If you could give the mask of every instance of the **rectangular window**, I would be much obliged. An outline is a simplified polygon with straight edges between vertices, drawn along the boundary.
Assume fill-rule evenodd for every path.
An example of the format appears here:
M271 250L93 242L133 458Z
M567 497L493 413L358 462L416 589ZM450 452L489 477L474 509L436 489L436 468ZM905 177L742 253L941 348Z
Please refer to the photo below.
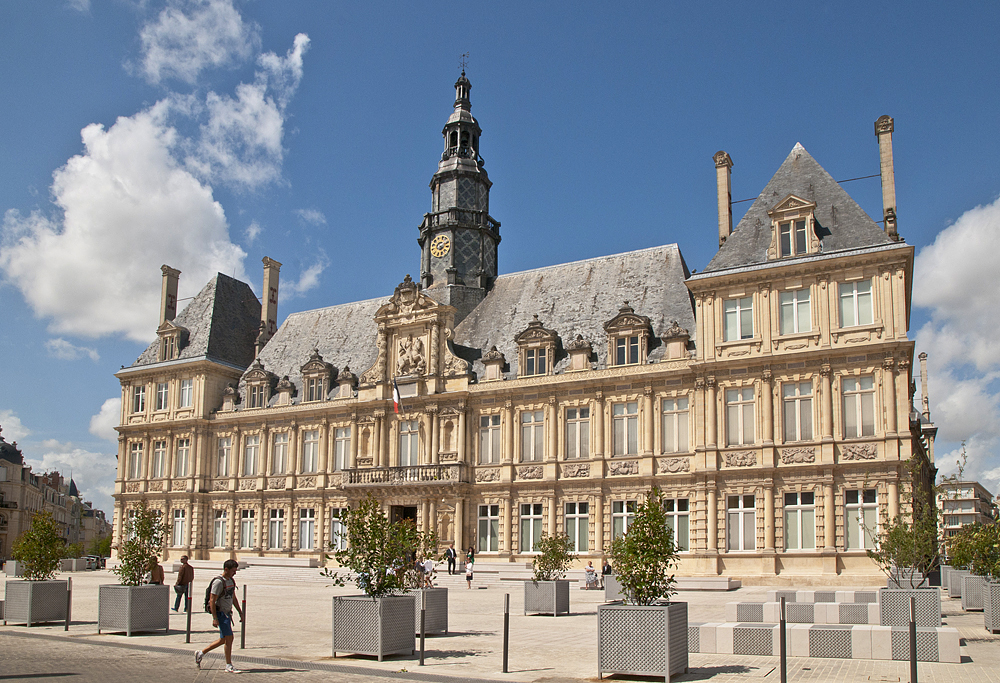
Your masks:
M187 476L190 447L190 439L186 438L177 439L176 445L175 464L175 468L174 477L183 477Z
M172 336L167 336L160 339L160 360L163 361L174 359L175 347L175 338Z
M143 455L143 444L138 442L132 442L130 448L128 467L128 479L139 479L141 476L141 471Z
M142 413L145 409L145 386L133 386L132 407L132 413Z
M243 464L243 476L252 476L257 474L260 445L260 434L250 434L246 436Z
M586 552L589 548L589 504L585 502L565 503L565 532L569 537L573 545L573 552Z
M547 354L546 349L529 349L524 352L525 362L524 375L542 375L546 374L546 359Z
M265 407L265 385L255 385L249 386L249 408L260 408Z
M346 469L349 463L350 439L350 428L336 428L335 432L334 451L334 471L340 471Z
M567 459L578 458L589 458L590 418L589 408L567 408L566 413L566 441L565 446Z
M302 468L302 473L315 473L318 468L319 434L319 430L308 430L303 433L303 445Z
M781 292L779 296L780 318L780 334L790 334L811 331L810 296L810 292L808 288Z
M727 445L752 445L755 441L754 406L754 387L744 387L746 388L726 389L726 395Z
M318 401L323 399L325 394L324 388L325 382L323 377L315 377L306 379L306 401Z
M168 407L168 383L159 383L156 385L155 404L155 410L158 411L166 410Z
M620 337L615 340L615 365L620 365L635 364L640 362L639 353L639 338L636 334L632 336Z
M749 495L727 496L727 551L753 551L756 547L755 495Z
M840 304L840 324L841 328L873 324L872 286L870 280L862 280L853 282L839 284Z
M167 449L166 441L155 441L153 444L153 457L151 478L163 478L165 474L165 465Z
M299 532L299 550L313 550L315 545L315 509L300 509Z
M284 537L284 509L270 509L270 515L268 533L268 545L269 549L281 549Z
M251 509L245 509L241 511L240 528L240 549L250 549L254 547L255 543L255 511Z
M478 552L498 552L499 522L499 505L481 505L477 507L479 511L478 518Z
M272 460L272 474L283 474L287 473L288 452L289 436L288 432L274 433Z
M535 544L541 539L543 520L543 505L539 503L532 504L520 504L520 552L527 553L535 551Z
M342 521L343 516L346 512L346 508L332 508L330 512L330 516L331 546L332 550L343 550L347 548L347 531Z
M810 550L815 549L815 501L813 492L790 493L784 493L784 537L786 550Z
M613 455L630 455L638 452L638 402L633 402L613 404L613 442L614 448Z
M482 464L490 464L500 462L501 454L501 442L500 415L485 415L480 417L480 438L479 461Z
M782 387L783 401L784 441L788 442L809 440L813 439L812 418L812 382L793 383L784 383Z
M525 462L530 461L542 461L544 451L544 411L522 411L521 416L521 460Z
M733 341L752 338L754 334L753 319L752 297L743 297L735 299L728 299L724 301L724 341Z
M690 551L690 520L689 499L685 498L678 499L665 499L663 503L667 521L667 526L672 530L674 543L678 551Z
M414 466L418 465L419 424L418 420L400 421L399 444L399 466Z
M178 408L188 408L193 406L193 379L181 379L180 384L179 403Z
M229 475L230 458L232 443L231 437L219 437L218 442L217 467L217 476L224 477Z
M844 424L844 438L855 438L874 435L875 431L874 388L874 380L870 375L856 378L850 377L842 379Z
M877 504L877 493L875 489L865 489L861 490L845 490L845 540L847 549L873 549L877 528L878 509Z
M213 530L213 547L218 548L223 548L226 546L227 526L227 514L225 510L214 509Z
M779 226L781 257L805 254L807 250L806 229L806 220L800 220L780 223Z
M688 400L687 396L673 399L664 399L662 403L662 437L664 453L689 452L689 423Z
M171 545L175 547L185 546L185 510L173 509L172 540Z
M626 533L631 525L635 515L637 507L637 501L612 501L612 524L613 538L617 538Z

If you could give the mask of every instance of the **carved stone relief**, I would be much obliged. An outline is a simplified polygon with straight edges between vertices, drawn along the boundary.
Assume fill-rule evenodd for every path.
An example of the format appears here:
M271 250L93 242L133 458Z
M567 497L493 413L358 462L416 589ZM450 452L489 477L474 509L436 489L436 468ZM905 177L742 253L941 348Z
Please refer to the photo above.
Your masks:
M184 480L173 480L171 484L171 491L182 491L186 490L187 482Z
M526 466L517 468L517 479L541 479L543 476L543 466Z
M570 478L584 478L590 476L590 465L587 463L581 463L577 464L568 464L563 466L562 471L562 476Z
M377 346L377 356L375 361L371 367L361 375L360 384L375 384L384 380L385 376L386 362L386 334L384 329L380 329L378 333L376 342Z
M782 463L786 464L809 463L815 462L815 448L788 448L782 450L780 455Z
M874 460L877 456L877 446L874 444L857 444L842 447L841 452L841 460Z
M127 482L126 485L126 493L134 493L139 492L140 486L139 482Z
M363 467L368 467L372 466L373 461L373 457L359 457L357 460L358 466Z
M328 487L342 487L344 483L345 475L339 472L328 475L327 483Z
M477 483L484 482L492 482L500 480L500 470L497 468L492 468L490 469L477 469L475 477Z
M267 484L267 488L272 490L277 489L284 489L287 480L283 477L276 477L268 479Z
M728 467L747 467L756 465L757 461L756 454L754 451L742 451L738 452L726 453L725 456L726 463Z
M635 460L628 461L613 461L608 464L608 472L610 476L629 475L635 475L639 474L639 463Z
M228 480L222 479L218 479L213 481L213 491L224 491L228 489Z
M449 453L439 453L439 460L442 462L457 462L458 456L457 452L453 452Z
M298 480L298 488L314 488L316 485L316 477L312 476L303 477Z
M657 461L657 474L669 473L690 472L690 458L684 457L671 457L669 458L662 458Z
M157 481L150 481L148 485L148 491L162 491L164 482L161 480Z
M400 340L398 346L398 355L396 371L398 375L423 375L426 369L425 350L423 341L420 337L414 338L412 334Z
M256 479L241 479L239 485L239 490L245 491L247 490L252 491L257 489L257 483Z

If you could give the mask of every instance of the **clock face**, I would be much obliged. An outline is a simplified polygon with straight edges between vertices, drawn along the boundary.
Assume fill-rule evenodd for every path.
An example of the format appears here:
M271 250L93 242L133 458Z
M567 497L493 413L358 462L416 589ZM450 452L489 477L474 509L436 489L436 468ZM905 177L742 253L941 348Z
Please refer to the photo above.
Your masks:
M450 240L448 236L443 234L440 234L431 241L430 248L431 255L438 258L445 256L450 251Z

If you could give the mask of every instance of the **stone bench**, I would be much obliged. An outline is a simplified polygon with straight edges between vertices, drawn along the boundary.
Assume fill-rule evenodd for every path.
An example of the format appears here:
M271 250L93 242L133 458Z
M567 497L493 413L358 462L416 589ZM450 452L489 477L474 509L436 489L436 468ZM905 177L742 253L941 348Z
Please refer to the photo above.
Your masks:
M767 602L779 602L783 596L787 603L873 603L878 602L878 589L862 590L767 590Z
M678 590L693 591L726 591L738 589L742 586L742 581L723 576L709 576L707 577L676 577L676 582L675 587Z
M909 657L909 629L867 625L811 624L787 624L787 655L794 657L808 657L907 661ZM776 624L758 623L691 623L688 627L688 652L767 656L777 656L779 652L780 627ZM917 657L919 661L960 663L960 637L957 629L946 627L918 627L917 632Z
M849 603L845 602L790 602L786 601L786 622L791 623L822 624L880 624L880 605L876 602ZM750 603L732 602L725 605L725 617L727 622L749 622L776 623L780 621L780 602Z

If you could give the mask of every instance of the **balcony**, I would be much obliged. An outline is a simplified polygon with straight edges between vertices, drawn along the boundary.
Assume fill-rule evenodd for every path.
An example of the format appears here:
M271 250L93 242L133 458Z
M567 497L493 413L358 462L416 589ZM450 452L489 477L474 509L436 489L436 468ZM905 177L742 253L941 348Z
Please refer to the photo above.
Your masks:
M463 464L453 464L426 465L380 468L371 468L348 470L344 472L343 485L350 486L419 485L441 483L457 483L463 481Z
M438 212L425 214L424 220L421 226L421 232L437 227L453 225L472 226L479 226L495 232L499 231L500 223L491 217L487 212L456 208L450 208Z

